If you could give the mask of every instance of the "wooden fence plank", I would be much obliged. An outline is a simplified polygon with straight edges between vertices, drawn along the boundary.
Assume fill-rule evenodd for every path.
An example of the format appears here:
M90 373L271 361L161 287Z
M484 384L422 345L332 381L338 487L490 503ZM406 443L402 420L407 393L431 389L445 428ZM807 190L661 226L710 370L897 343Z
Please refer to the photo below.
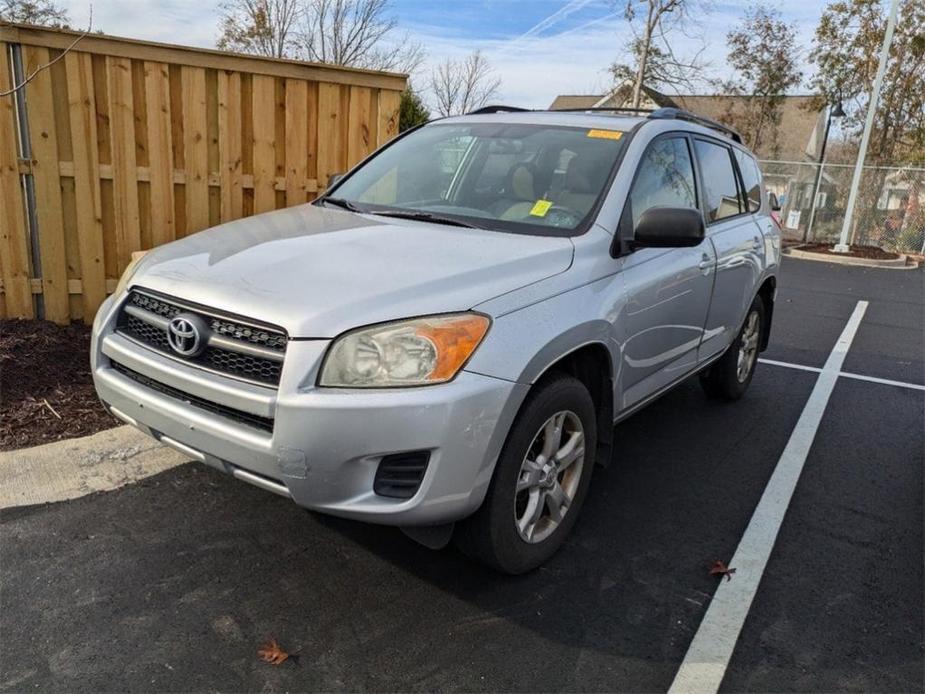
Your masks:
M113 174L114 211L117 264L120 270L128 265L132 252L140 250L141 246L136 150L134 124L135 118L131 61L121 58L108 58L107 71Z
M74 192L76 207L76 225L84 320L89 322L106 296L102 212L96 126L96 112L93 79L92 55L84 53L71 52L65 58L67 76L70 126L74 165Z
M243 217L242 151L241 74L219 71L218 76L219 142L221 201L220 218L223 223Z
M325 83L318 83L318 98L317 175L319 188L327 188L329 176L338 173L344 173L344 161L346 157L343 145L343 135L346 131L346 124L347 114L342 110L341 87L335 84Z
M378 109L378 117L379 121L378 132L377 145L381 146L395 137L399 131L400 107L400 101L401 97L400 93L388 90L379 90L378 98L379 102Z
M3 317L30 318L34 315L32 297L29 281L31 272L30 265L28 231L26 227L20 173L18 167L18 154L15 103L13 97L2 97L0 101L0 272L4 285L4 306ZM5 44L0 44L0 92L12 87L8 54Z
M57 162L58 151L52 78L50 70L41 70L26 87L26 98L29 105L29 122L33 159L32 164L36 198L36 216L41 249L41 267L45 315L47 319L60 323L69 323L69 302L67 288L66 244L64 233L62 198ZM47 48L27 46L23 48L25 71L29 74L51 59Z
M186 205L186 235L209 227L208 156L206 88L206 74L203 68L183 67L181 72L182 88L183 133L184 141L186 183L185 187Z
M171 130L169 70L167 65L160 63L145 62L146 113L148 142L148 156L150 164L150 206L152 243L156 246L171 241L176 237L174 215L174 167L172 151Z
M376 135L378 121L372 114L372 101L373 91L365 87L350 87L348 122L348 135L347 156L350 166L354 165L366 157L375 149Z
M258 75L253 77L253 90L252 105L254 129L253 144L254 170L254 213L260 213L275 209L276 205L275 183L276 179L275 92L275 79L267 76Z
M286 163L286 205L290 206L304 203L308 199L307 182L309 178L309 133L307 104L308 106L308 85L305 81L286 80L286 107L285 111L286 123L285 137Z

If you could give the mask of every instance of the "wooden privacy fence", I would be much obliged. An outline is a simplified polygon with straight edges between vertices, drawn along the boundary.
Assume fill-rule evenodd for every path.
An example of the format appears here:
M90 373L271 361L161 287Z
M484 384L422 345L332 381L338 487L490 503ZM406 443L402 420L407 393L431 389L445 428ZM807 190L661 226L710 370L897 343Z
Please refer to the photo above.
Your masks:
M344 171L398 133L399 98L407 79L401 75L247 56L94 35L86 36L67 52L77 33L0 24L0 92L10 89L37 67L62 57L13 96L0 97L0 317L43 317L63 324L73 319L90 320L136 250L147 249L222 222L311 200L326 186L329 175Z

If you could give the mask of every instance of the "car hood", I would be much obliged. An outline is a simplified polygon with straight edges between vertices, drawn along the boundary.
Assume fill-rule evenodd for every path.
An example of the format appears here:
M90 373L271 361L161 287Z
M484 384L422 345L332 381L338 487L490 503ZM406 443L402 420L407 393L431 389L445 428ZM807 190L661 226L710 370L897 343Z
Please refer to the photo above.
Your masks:
M571 265L574 247L568 238L532 236L385 218L305 205L226 223L150 251L144 258L130 284L282 327L293 337L333 337L350 328L407 317L466 310L492 298L564 271Z

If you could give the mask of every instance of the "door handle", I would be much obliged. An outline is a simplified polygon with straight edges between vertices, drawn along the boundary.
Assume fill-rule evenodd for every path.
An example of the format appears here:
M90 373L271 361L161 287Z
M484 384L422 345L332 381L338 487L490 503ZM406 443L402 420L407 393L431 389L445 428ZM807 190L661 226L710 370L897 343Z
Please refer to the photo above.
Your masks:
M702 259L698 266L705 276L709 273L715 263L707 254L703 254Z
M752 248L754 250L760 250L762 245L760 238L758 236L754 236L756 237L753 237Z

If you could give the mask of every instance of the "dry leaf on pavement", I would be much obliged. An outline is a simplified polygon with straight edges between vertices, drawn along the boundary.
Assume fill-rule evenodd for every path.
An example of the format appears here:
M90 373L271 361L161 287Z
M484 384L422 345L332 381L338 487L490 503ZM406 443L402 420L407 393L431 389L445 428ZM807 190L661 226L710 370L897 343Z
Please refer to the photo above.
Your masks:
M281 648L275 639L271 639L260 647L257 652L260 659L275 666L279 666L289 658L289 654Z
M734 568L728 568L721 560L716 560L710 570L709 575L718 575L722 577L726 577L727 580L731 580L733 574L737 570Z

